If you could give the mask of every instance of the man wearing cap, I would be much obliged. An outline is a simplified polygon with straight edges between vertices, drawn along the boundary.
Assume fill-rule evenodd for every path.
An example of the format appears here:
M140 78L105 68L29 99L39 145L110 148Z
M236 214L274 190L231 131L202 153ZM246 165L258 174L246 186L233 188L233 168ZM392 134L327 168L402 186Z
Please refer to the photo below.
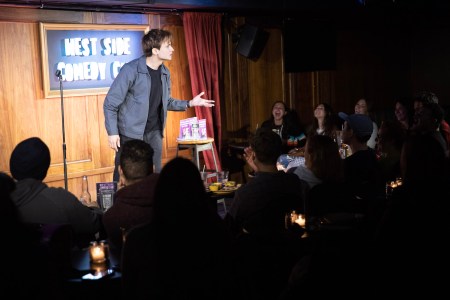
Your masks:
M13 178L17 181L15 190L11 193L11 197L18 210L21 220L26 223L35 224L70 224L73 229L75 240L79 246L85 246L84 244L95 238L96 233L100 232L102 227L100 210L85 206L78 200L76 196L62 188L48 187L43 181L47 174L51 161L49 148L42 140L36 137L32 137L24 140L17 145L13 151L10 158L10 171Z
M344 120L342 135L342 142L350 146L352 155L344 159L344 172L345 180L357 199L373 197L376 193L377 175L377 160L375 151L367 146L367 142L370 138L373 131L373 123L369 116L361 114L354 114L350 115L340 112L339 117ZM363 206L358 209L366 210L364 201L360 201Z

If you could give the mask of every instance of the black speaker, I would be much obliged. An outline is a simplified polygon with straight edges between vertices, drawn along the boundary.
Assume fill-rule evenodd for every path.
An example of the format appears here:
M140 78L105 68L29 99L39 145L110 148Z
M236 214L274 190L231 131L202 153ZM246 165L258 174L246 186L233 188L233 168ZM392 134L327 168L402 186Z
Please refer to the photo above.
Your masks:
M240 28L239 33L239 38L238 42L236 46L236 51L243 56L253 60L258 59L262 52L269 37L269 33L260 28L252 25L247 24Z
M336 70L337 33L332 25L318 22L304 22L292 21L284 23L283 36L283 40L285 71L289 73L317 71L322 70Z

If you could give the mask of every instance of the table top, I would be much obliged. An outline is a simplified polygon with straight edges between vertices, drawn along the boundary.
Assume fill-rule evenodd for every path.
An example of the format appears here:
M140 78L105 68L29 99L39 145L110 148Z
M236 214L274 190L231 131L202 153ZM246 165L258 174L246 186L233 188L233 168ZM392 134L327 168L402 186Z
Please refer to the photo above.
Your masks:
M80 271L88 271L92 270L92 266L90 260L89 254L89 250L90 249L87 248L79 250L73 252L71 257L72 267ZM109 267L113 268L117 268L119 267L119 263L118 258L113 254L115 253L110 252L109 255L109 259L108 263Z
M216 198L233 197L236 190L240 188L243 185L241 184L237 184L236 186L230 187L224 187L216 191L210 191L208 187L207 189L208 194L209 193L212 198Z
M118 263L118 260L111 252L108 260L103 263L97 264L93 264L90 262L89 251L88 249L82 249L80 250L74 250L71 257L72 271L65 275L65 279L62 286L65 294L70 295L70 299L101 299L105 298L112 299L118 299L122 292L121 288L122 276Z
M214 142L214 138L206 138L208 139L194 140L183 140L177 139L178 144L192 145L199 144L205 144Z

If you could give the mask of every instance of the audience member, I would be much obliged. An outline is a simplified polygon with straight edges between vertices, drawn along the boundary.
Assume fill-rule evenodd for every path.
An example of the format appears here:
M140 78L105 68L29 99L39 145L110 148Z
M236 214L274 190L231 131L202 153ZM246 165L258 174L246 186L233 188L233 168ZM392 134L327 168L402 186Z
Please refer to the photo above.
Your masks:
M411 103L405 98L396 101L395 105L395 109L394 111L396 119L400 122L404 130L407 131L410 129L413 123L413 114L414 116L413 110L411 106Z
M433 294L445 292L445 280L436 270L436 266L447 265L449 248L445 238L450 232L450 226L447 220L450 196L448 188L449 179L446 168L446 158L441 146L430 134L410 135L404 142L401 157L401 166L403 181L401 186L394 189L376 236L373 257L369 259L373 264L375 274L383 274L382 279L376 281L376 288L382 288L389 293L396 292L414 294L420 291ZM411 264L410 257L415 258ZM404 279L400 283L398 278Z
M306 137L298 120L298 116L296 115L295 111L290 110L287 106L283 101L277 101L273 103L272 108L271 117L267 120L266 120L261 124L261 128L265 128L273 131L277 133L282 139L283 145L282 153L287 153L291 149L297 146Z
M363 114L369 116L372 120L373 126L373 130L370 138L367 142L367 144L370 148L375 149L376 149L376 140L378 131L378 127L376 123L372 118L370 115L372 107L372 103L367 100L363 98L359 99L355 105L355 114Z
M225 218L235 238L233 257L240 288L243 292L242 298L251 299L275 299L286 282L289 273L294 263L302 253L301 247L297 247L299 240L297 234L294 239L290 239L285 223L286 213L295 210L303 212L304 198L302 185L306 185L296 175L277 170L276 163L281 151L281 142L276 133L260 128L252 139L249 148L245 149L245 156L248 163L256 173L254 178L236 191L232 204Z
M123 143L118 169L120 177L119 182L119 188L114 197L114 205L106 211L102 219L106 233L113 251L120 255L122 247L122 241L126 232L136 225L142 224L150 221L153 210L153 201L154 189L158 178L158 174L153 174L152 159L153 151L150 145L141 140L131 140Z
M418 107L414 115L414 123L411 130L414 134L429 134L433 136L440 144L447 156L449 155L448 148L446 141L444 137L439 130L441 122L443 119L444 112L442 108L438 104L433 102L428 102L430 103L425 103Z
M57 299L61 298L61 292L55 266L52 262L49 254L40 242L40 236L35 232L29 228L21 221L16 207L12 201L10 194L15 190L15 182L10 176L4 173L0 173L0 226L5 229L2 235L5 246L2 251L5 258L2 264L2 272L5 274L0 282L0 287L4 296L13 294L19 298L29 299L34 298Z
M47 174L50 164L50 151L46 144L40 139L36 137L32 137L24 140L17 145L13 151L10 158L10 169L12 176L16 181L16 189L11 193L11 197L18 210L20 218L24 223L49 224L70 224L74 232L75 240L79 246L85 246L99 234L102 232L101 211L96 208L84 206L75 195L62 188L48 187L43 181Z
M325 103L320 103L315 107L314 112L314 118L313 122L308 131L308 135L316 134L329 136L334 139L336 139L336 131L338 130L334 114L332 108L329 104Z
M125 299L235 299L240 297L233 295L234 290L233 277L231 273L230 255L231 237L218 213L212 210L208 201L212 201L206 193L199 171L193 162L183 157L177 157L168 162L162 169L155 189L154 206L154 216L149 223L137 226L130 230L124 243L122 257L122 268L124 295Z
M332 109L330 105L326 103L320 103L315 107L314 112L314 118L313 122L309 127L307 131L307 136L316 135L325 135L330 137L337 142L338 137L339 133L336 123L335 117ZM288 153L292 158L289 160L282 162L282 168L286 171L291 168L296 167L304 163L303 154L304 156L304 146L299 148L294 148Z
M307 138L305 149L305 165L290 169L289 172L296 174L299 178L307 183L309 188L306 193L306 199L305 212L308 218L322 216L330 212L334 212L345 206L344 202L347 198L343 195L346 191L343 184L344 179L343 166L343 161L339 154L338 147L334 140L327 136L317 135L312 135Z
M400 156L403 143L406 136L406 133L401 123L396 120L385 120L381 125L378 132L378 139L377 148L379 168L380 173L379 173L381 182L384 183L396 180L396 178L401 177L400 168Z
M274 132L261 128L256 133L250 142L250 146L245 151L245 157L249 165L255 172L255 177L249 182L236 191L234 197L231 207L226 216L230 223L232 230L235 234L239 234L243 232L259 235L271 234L284 229L284 216L286 212L294 209L303 210L303 199L300 179L296 175L277 170L276 162L281 152L281 141Z
M429 103L433 103L439 105L439 100L435 93L424 91L417 94L414 99L414 109L415 113L419 112L424 105L424 104ZM438 131L440 132L444 139L447 145L447 149L450 149L450 128L449 124L445 121L445 111L439 106L442 110L442 118L439 123Z
M352 154L344 159L344 177L348 187L352 190L356 199L368 199L377 193L377 159L375 151L367 146L367 141L370 137L373 131L373 122L367 115L357 114L348 115L344 113L340 112L338 116L345 121L342 133L342 142L350 146ZM365 213L366 200L360 200L360 206Z
M342 160L339 155L337 144L328 136L314 135L308 137L305 147L305 164L288 171L297 175L301 179L308 183L309 189L323 182L341 181L343 179L342 166Z

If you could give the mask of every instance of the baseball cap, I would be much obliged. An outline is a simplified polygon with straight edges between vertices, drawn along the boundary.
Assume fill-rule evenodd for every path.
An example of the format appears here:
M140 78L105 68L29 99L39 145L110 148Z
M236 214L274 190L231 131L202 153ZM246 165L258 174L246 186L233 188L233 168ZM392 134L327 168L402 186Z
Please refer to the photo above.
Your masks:
M369 136L372 134L373 130L373 123L369 116L362 114L357 114L347 115L346 113L340 112L338 114L340 118L347 122L355 134L356 136L361 137Z

